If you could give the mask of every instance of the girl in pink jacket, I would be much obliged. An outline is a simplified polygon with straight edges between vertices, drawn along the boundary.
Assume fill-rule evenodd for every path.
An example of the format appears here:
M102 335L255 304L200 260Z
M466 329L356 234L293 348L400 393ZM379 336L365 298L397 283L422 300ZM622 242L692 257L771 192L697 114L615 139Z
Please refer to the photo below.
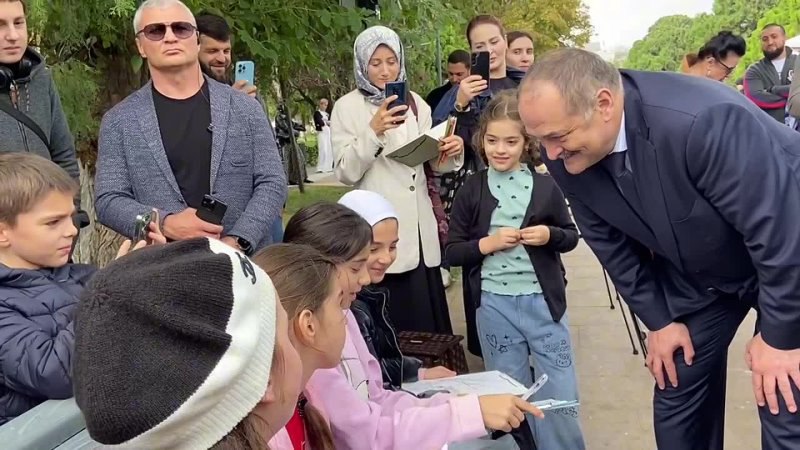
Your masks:
M253 261L269 275L289 318L290 338L301 359L303 367L301 386L305 386L312 373L318 369L336 367L340 361L345 339L345 316L343 310L349 308L355 294L360 288L359 275L363 275L365 263L369 254L372 232L368 224L354 212L340 205L330 204L334 208L314 208L297 213L301 218L312 212L310 220L332 220L349 230L349 239L339 248L347 260L334 261L309 245L293 244L280 244L267 247L254 256ZM304 390L287 425L276 433L269 443L270 450L335 450L332 435L326 419L314 406L317 402L317 391L312 388ZM367 281L369 277L363 276L360 280Z
M329 421L336 449L357 450L409 449L418 450L439 449L448 443L466 440L484 436L487 428L508 431L519 426L526 412L542 417L542 412L515 396L507 395L478 397L473 395L465 396L437 395L429 399L420 399L408 393L384 390L381 370L378 362L369 352L354 317L348 311L345 342L339 368L316 370L306 385L306 393L314 392L314 399L308 399L324 413ZM375 193L355 190L344 202L353 207L373 226L373 247L366 267L370 281L381 278L395 257L392 242L397 241L397 220L390 203ZM344 245L352 233L331 220L296 220L294 216L287 226L285 242L309 243L330 257L337 257L337 247ZM326 208L334 205L319 204L309 208ZM387 263L387 253L391 260Z

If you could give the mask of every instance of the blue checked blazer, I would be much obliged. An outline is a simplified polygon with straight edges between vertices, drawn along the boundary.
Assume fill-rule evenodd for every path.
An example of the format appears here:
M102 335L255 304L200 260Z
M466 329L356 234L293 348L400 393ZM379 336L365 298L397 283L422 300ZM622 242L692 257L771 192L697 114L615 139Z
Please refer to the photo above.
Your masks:
M255 100L240 92L206 77L209 89L213 131L210 182L211 194L228 205L223 222L223 235L241 236L258 249L271 243L270 226L280 217L287 194L287 181L271 126L261 105ZM133 237L136 216L157 208L162 218L187 208L165 153L152 95L152 86L150 82L105 113L101 123L95 185L97 214L100 222L126 237Z

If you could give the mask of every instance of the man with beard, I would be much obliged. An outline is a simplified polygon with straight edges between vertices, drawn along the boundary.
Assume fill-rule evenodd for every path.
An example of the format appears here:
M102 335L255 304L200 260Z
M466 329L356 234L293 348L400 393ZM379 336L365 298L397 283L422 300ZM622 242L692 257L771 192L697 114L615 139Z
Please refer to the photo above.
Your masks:
M744 81L744 92L747 97L768 114L780 122L784 123L787 100L793 76L796 56L786 44L786 35L784 27L778 24L773 23L765 26L761 34L761 44L765 58L748 68Z
M217 81L230 85L234 88L256 98L263 105L262 101L257 96L257 89L255 85L249 84L245 79L233 83L230 74L230 67L232 63L231 52L232 47L231 38L231 29L223 17L213 14L204 12L196 16L197 25L200 36L200 51L199 58L203 72Z
M261 97L257 95L257 87L243 79L232 83L230 67L232 63L232 32L226 20L222 17L212 13L202 12L196 16L197 27L200 37L200 47L199 60L203 73L221 83L229 84L235 89L245 93L253 97L264 107L264 103ZM273 242L282 242L282 218L278 217L271 227ZM267 116L269 121L268 111L264 108Z

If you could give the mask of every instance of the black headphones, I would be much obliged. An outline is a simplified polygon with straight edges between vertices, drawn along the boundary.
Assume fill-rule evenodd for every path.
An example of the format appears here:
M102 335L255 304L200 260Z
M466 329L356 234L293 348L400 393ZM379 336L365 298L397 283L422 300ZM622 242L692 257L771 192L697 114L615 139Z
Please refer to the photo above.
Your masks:
M0 65L0 92L4 93L10 91L11 87L17 80L26 78L30 75L34 65L32 61L25 56L17 63L15 67L11 67Z

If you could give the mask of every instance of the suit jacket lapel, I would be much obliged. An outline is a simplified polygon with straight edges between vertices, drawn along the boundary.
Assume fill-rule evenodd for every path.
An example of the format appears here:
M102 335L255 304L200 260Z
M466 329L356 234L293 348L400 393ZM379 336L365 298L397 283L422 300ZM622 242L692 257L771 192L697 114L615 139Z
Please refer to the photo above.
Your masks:
M581 192L587 199L586 204L599 206L592 210L611 225L633 238L648 248L653 248L653 241L654 237L649 228L629 205L627 201L617 187L615 182L607 171L598 165L591 167L578 176L581 180L575 180L577 185L582 185Z
M206 81L209 87L211 114L211 121L213 126L212 139L210 186L213 192L215 182L222 159L226 141L231 99L231 93L225 86L206 77Z
M625 97L626 132L627 136L628 152L632 172L642 205L642 213L646 221L666 255L678 268L683 269L677 244L672 228L662 187L655 148L648 139L649 135L649 128L642 114L640 97L635 87L626 84Z
M148 82L138 93L140 96L140 106L143 113L139 115L139 123L150 152L168 183L175 191L178 195L182 195L171 167L164 148L158 120L155 109L152 88L152 82Z

